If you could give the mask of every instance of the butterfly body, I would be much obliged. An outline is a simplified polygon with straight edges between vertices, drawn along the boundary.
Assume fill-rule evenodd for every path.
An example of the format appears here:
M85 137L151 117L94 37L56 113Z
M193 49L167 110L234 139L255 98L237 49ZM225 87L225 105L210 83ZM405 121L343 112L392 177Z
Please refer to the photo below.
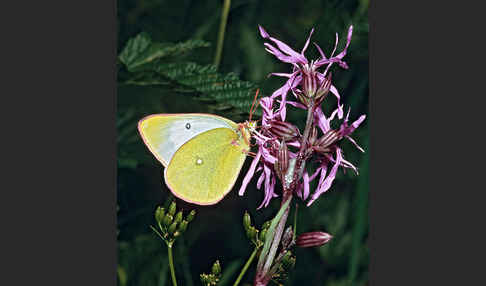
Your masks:
M219 202L232 188L250 149L250 129L255 126L255 122L247 122L238 124L226 118L209 114L192 113L194 114L156 114L145 117L138 124L139 131L146 145L156 158L166 167L164 172L165 182L174 195L185 201L201 205L210 205Z

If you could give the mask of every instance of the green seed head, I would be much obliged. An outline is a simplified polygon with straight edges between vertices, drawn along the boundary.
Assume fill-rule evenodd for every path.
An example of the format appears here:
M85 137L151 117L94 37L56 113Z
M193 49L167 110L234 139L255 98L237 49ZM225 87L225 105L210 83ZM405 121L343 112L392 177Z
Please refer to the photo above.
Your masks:
M196 214L196 211L195 210L191 210L191 211L187 216L186 218L187 222L191 222L194 218Z
M174 221L168 228L168 232L171 234L175 234L174 233L177 228L177 222Z
M217 275L219 275L221 272L221 266L219 260L215 260L217 261L213 264L212 269L212 274Z
M168 212L171 216L175 216L174 215L176 211L176 203L174 202L172 202L169 207Z
M250 216L248 212L245 212L243 218L243 225L246 231L248 231L251 226L251 220Z
M164 217L165 213L165 209L159 206L158 206L155 212L155 218L158 223L162 223L162 221Z
M180 223L182 221L183 215L182 211L180 211L176 214L174 222L175 221L176 223Z
M186 220L184 220L179 224L178 231L178 232L183 233L186 231L188 223Z
M166 214L163 220L163 225L167 227L170 226L173 220L173 216L169 214Z

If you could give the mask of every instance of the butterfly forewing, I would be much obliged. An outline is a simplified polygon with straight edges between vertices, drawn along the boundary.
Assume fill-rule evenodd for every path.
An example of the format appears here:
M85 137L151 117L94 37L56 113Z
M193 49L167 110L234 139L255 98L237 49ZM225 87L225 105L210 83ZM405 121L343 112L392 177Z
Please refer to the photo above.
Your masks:
M173 156L181 146L193 138L204 132L217 128L225 128L231 130L237 129L237 124L225 118L208 114L154 114L144 118L139 122L138 127L140 133L145 143L149 149L154 155L164 166L168 166Z

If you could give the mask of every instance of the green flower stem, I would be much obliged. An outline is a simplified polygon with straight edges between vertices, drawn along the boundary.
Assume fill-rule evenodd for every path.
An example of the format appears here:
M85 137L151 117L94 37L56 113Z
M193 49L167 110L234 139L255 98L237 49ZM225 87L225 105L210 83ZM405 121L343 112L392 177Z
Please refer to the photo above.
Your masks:
M275 231L275 235L265 262L263 269L263 273L268 274L268 270L269 270L272 264L282 237L285 226L291 205L290 206L290 202L286 207L282 216L277 226ZM282 207L284 207L285 202L292 200L292 191L284 191L282 202Z
M251 255L244 266L237 279L233 285L233 286L237 286L243 277L247 270L250 265L256 256L257 253L260 248L261 247L255 247Z
M224 0L224 3L222 11L221 19L218 36L217 42L216 53L214 59L214 64L217 68L219 66L221 59L223 46L225 31L227 20L228 15L231 2L231 0Z
M173 261L172 246L172 242L168 243L167 244L168 254L170 270L171 274L172 281L174 286L177 286L177 281L176 281L174 265Z

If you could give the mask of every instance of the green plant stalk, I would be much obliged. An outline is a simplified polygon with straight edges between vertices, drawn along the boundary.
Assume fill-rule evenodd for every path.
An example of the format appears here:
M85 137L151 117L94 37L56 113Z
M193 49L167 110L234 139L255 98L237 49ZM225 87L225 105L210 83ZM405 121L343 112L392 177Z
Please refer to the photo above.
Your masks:
M170 273L171 271L172 284L175 286L177 286L177 281L176 281L174 265L173 261L172 246L172 242L168 243L167 242L168 255L169 261Z
M285 226L289 212L290 208L290 202L292 199L292 192L284 192L282 204L282 209L284 209L284 212L277 225L271 246L265 261L263 268L263 272L267 275L270 268L272 264L282 237Z
M221 59L224 40L226 24L227 22L227 18L229 13L229 9L231 4L231 0L225 0L223 6L220 25L219 30L216 51L214 59L214 64L217 68L219 66Z
M251 255L244 266L239 275L237 278L237 279L233 285L233 286L237 286L243 277L249 267L256 256L257 253L260 247L255 247Z

